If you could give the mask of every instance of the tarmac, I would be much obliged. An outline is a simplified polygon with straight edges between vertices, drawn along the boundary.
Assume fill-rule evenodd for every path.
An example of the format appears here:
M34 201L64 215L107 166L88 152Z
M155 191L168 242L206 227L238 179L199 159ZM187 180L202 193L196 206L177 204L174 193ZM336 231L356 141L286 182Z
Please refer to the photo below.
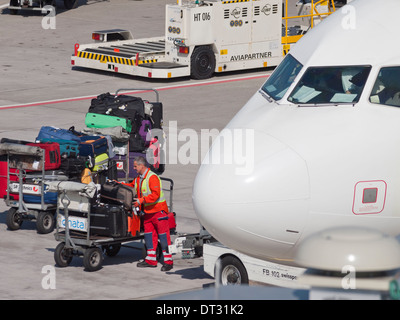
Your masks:
M164 4L177 1L145 0L79 1L78 8L65 11L62 1L57 1L58 6L54 29L43 29L43 21L47 16L38 12L26 11L10 16L7 7L7 0L0 0L0 42L2 46L0 53L0 137L34 141L41 127L47 125L63 128L74 126L78 130L85 128L84 119L92 98L106 92L114 92L120 88L158 88L164 108L164 124L168 139L177 141L178 161L168 161L163 176L174 180L173 206L177 215L178 233L194 233L200 231L200 225L193 208L191 196L193 182L199 167L203 150L199 150L204 130L221 130L265 81L271 69L224 73L207 80L198 81L187 78L164 80L154 80L72 67L69 61L76 43L90 43L92 31L118 28L130 30L135 38L151 37L164 35L165 15ZM142 256L139 242L127 243L116 257L105 257L102 269L95 272L84 272L82 258L74 257L70 266L63 268L56 267L53 255L57 243L53 233L44 235L37 233L34 221L24 221L19 231L8 231L5 221L8 207L0 202L0 300L101 300L150 299L210 287L215 280L204 272L202 258L184 259L178 254L174 256L174 268L166 273L160 271L161 265L153 269L138 269L136 264ZM154 92L139 94L143 98L154 100ZM187 150L188 142L197 144L197 148Z

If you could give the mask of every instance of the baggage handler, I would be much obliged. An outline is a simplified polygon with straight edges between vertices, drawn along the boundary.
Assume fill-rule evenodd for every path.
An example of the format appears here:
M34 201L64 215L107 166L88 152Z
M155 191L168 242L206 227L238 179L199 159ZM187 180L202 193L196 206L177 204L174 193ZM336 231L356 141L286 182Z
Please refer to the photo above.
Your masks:
M137 171L138 175L132 183L126 185L133 187L137 193L137 199L135 199L134 206L141 209L144 214L144 236L147 249L147 255L144 261L138 262L137 267L157 267L157 262L156 251L159 238L164 258L164 264L160 271L170 271L173 267L172 255L168 251L168 247L171 243L168 219L168 207L163 192L160 178L148 168L146 160L141 156L134 158L134 164L133 168Z

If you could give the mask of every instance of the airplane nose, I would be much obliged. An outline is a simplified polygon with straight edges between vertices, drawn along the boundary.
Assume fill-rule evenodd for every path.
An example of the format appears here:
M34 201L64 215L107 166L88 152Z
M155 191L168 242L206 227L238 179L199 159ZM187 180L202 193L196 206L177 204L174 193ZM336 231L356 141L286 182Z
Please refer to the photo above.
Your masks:
M248 249L243 246L251 241L254 245L253 249L259 252L258 258L266 257L264 252L278 250L282 252L289 249L299 237L308 212L308 201L310 193L309 178L306 163L292 148L272 136L260 131L246 130L246 134L251 135L250 140L247 136L240 139L227 139L222 132L217 138L199 169L193 187L193 205L200 222L218 241L231 248L241 251ZM233 156L229 157L230 150ZM268 245L272 246L269 251ZM229 136L234 137L234 133Z

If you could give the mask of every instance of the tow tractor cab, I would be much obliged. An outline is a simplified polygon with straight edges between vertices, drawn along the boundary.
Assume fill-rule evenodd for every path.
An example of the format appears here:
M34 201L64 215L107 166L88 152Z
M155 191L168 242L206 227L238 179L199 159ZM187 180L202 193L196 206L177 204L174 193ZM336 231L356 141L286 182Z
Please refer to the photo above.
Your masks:
M289 16L288 12L292 12L298 8L289 8L288 0L221 0L187 1L178 0L177 4L166 5L165 37L134 39L129 31L117 29L93 32L95 44L83 45L76 44L75 53L72 57L72 65L153 78L170 78L188 76L198 79L208 78L217 72L277 66L294 43L301 38L304 33L335 10L334 1L326 0L313 1L300 5L300 11L307 5L308 11L303 16ZM307 25L297 25L303 22Z
M193 186L193 204L200 222L209 233L227 247L259 259L291 264L297 248L304 238L327 228L349 226L371 227L396 237L400 232L400 147L400 43L391 41L398 34L400 1L388 0L381 4L371 0L356 0L330 16L300 40L264 84L235 116L216 139L198 172ZM226 149L236 151L241 156L227 164L223 161ZM242 132L239 149L228 137L229 132ZM254 136L248 141L246 137L250 131Z

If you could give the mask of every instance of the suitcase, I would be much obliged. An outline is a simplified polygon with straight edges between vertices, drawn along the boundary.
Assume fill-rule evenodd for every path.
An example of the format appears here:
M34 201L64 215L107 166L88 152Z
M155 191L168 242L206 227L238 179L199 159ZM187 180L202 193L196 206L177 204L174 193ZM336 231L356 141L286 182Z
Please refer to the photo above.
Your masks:
M92 235L108 236L113 237L124 237L128 235L128 217L122 205L107 204L99 203L91 206L90 219L90 231Z
M43 172L27 172L25 177L25 181L28 183L32 183L36 181L43 181L41 180L48 181L66 181L68 180L68 176L62 171L58 170L50 170L44 172L44 177L42 173Z
M49 142L55 142L59 144L60 148L60 153L61 157L65 158L68 157L77 157L79 149L78 151L79 144L78 142L73 140L55 139L50 138L46 138L39 141L42 143Z
M57 199L58 193L56 192L46 192L45 190L44 195L44 203L47 204L57 204ZM40 204L41 202L41 196L36 195L24 194L23 196L23 200L25 203L29 203Z
M132 132L132 123L130 119L123 118L115 116L107 115L92 113L87 113L85 119L85 123L87 127L92 128L104 128L121 126L123 128L128 132Z
M127 155L117 155L112 159L116 162L117 174L118 179L132 179L136 178L137 174L137 173L133 168L133 163L135 158L139 156L144 157L146 160L146 155L145 153L137 152L129 152L129 154Z
M99 155L94 158L94 165L92 169L94 172L106 170L108 169L109 157L107 153L104 153Z
M103 185L108 180L117 180L118 178L116 163L114 160L109 159L108 162L108 166L107 170L97 171L98 172L94 171L92 173L92 178L94 183L96 184Z
M147 134L151 131L152 127L151 121L149 120L143 120L139 129L139 132L138 132L144 142L144 145L147 147L150 143L150 134L149 136L149 140L147 140Z
M132 152L143 152L145 149L146 151L146 144L142 137L139 133L131 133L129 141L129 151Z
M80 142L80 137L84 135L80 133L76 131L75 131L73 127L67 130L68 129L64 129L48 126L42 126L36 139L37 140L39 141L43 139L54 139L71 140L75 141Z
M163 129L163 107L162 103L152 103L153 105L151 118L153 121L153 128Z
M127 118L133 120L135 113L139 113L139 115L144 119L144 103L142 99L138 97L131 96L125 95L120 95L116 96L109 93L105 93L100 95L96 98L92 99L88 112L94 113L105 114L121 117ZM132 110L137 112L131 113Z
M122 204L125 210L132 212L132 206L133 200L136 196L136 193L134 189L130 187L123 184L118 183L114 181L108 181L102 185L100 193L101 201L105 203L114 204Z
M5 199L6 199L7 195L7 158L6 156L2 156L0 160L0 198ZM10 183L19 181L19 177L17 175L11 174L10 175ZM19 200L19 194L15 193L10 193L10 199L13 200ZM10 173L18 173L17 169L10 168Z
M105 137L101 136L85 136L84 138L83 136L79 145L79 155L82 156L86 156L86 157L90 156L93 158L97 156L98 155L109 152L108 151L108 141Z
M79 178L79 180L82 173L82 172L86 167L86 165L87 159L83 157L79 157L75 158L69 158L61 159L61 164L59 170L63 172L70 178Z
M46 143L29 143L26 145L31 146L38 147L45 150L45 170L55 170L59 168L61 163L60 151L60 147L58 143L54 142L50 142Z

